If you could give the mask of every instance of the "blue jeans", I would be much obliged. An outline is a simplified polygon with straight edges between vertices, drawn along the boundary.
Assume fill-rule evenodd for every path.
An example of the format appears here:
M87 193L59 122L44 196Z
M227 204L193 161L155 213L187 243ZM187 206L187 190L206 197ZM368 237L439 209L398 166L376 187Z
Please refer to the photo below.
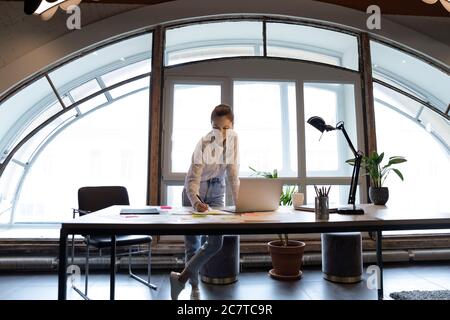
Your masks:
M222 248L223 242L223 235L189 235L185 237L185 256L186 268L190 276L190 281L191 285L198 285L198 277L199 271L203 264L209 260L213 256ZM200 187L199 194L203 201L211 207L220 207L224 206L225 185L224 177L219 177L201 182Z

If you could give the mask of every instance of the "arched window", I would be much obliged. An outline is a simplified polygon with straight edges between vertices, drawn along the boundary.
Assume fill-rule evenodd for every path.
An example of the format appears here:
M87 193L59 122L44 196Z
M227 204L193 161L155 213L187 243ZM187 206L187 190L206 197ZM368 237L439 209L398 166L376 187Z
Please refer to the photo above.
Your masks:
M424 202L441 210L448 210L447 182L450 178L450 123L447 111L450 101L450 78L449 74L427 63L412 55L378 42L371 41L371 50L373 67L375 108L377 140L377 148L379 152L385 152L386 156L393 156L398 155L406 157L408 161L398 166L405 178L404 183L394 175L390 176L386 181L386 186L390 187L390 203L412 203L416 201Z
M163 64L164 76L161 201L176 205L181 204L181 189L194 145L209 129L209 116L213 106L222 102L233 106L236 117L235 127L241 138L241 175L250 175L249 165L265 172L277 169L285 184L300 186L310 204L314 199L313 185L332 185L331 202L346 204L352 168L344 161L353 157L342 135L337 132L329 132L323 135L305 123L308 118L315 115L323 117L331 125L343 120L353 143L361 150L365 149L358 33L333 26L302 21L284 21L279 17L257 17L220 20L163 26L165 43ZM58 222L71 217L71 208L76 206L76 189L91 184L119 184L128 187L132 204L145 205L147 188L149 118L149 88L152 53L152 34L145 31L135 35L118 38L106 45L66 58L60 66L50 68L0 103L0 223ZM427 202L435 196L434 189L445 190L441 182L448 180L450 134L448 113L450 78L445 67L437 68L413 55L378 41L371 41L378 149L389 155L403 155L409 160L402 169L406 182L400 182L393 176L386 182L392 190L391 202L422 198ZM359 196L365 201L365 185L361 179Z
M404 177L403 183L394 173L387 178L386 183L390 190L390 204L409 203L416 201L425 202L441 210L448 210L448 192L447 184L450 179L450 122L446 120L427 108L417 109L420 105L415 101L381 85L375 85L375 108L378 152L385 152L385 156L403 156L409 161L398 166ZM411 113L403 110L414 111L414 117Z
M87 185L112 184L125 185L133 194L130 200L143 206L146 198L149 115L149 83L151 68L152 33L145 33L139 36L131 37L85 53L82 57L61 65L17 93L0 105L0 117L6 121L0 130L0 140L2 172L0 179L0 219L1 223L16 222L59 222L71 217L71 208L77 207L77 188Z

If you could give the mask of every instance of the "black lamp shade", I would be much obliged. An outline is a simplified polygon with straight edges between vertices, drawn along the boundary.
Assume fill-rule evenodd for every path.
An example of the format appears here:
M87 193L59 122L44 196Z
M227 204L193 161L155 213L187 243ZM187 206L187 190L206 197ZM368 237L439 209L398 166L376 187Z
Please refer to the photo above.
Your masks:
M24 3L24 12L28 15L32 15L39 7L43 0L25 0ZM47 2L52 3L58 1L56 0L46 0Z
M326 124L324 120L320 117L316 116L313 116L307 120L307 123L311 125L318 130L323 133L325 131L330 131L335 130L335 128L331 126Z

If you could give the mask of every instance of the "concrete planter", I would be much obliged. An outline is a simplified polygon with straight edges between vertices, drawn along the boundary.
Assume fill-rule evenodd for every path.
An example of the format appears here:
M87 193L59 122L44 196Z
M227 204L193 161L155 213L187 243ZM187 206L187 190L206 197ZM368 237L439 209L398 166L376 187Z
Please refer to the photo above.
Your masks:
M369 197L373 204L378 205L385 205L389 198L389 191L387 187L370 187L369 190Z

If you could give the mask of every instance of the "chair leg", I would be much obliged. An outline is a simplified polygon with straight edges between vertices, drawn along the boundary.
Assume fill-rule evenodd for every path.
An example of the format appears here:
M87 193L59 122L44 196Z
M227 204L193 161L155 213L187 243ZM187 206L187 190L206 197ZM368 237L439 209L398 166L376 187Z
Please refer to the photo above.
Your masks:
M154 290L157 290L157 287L150 282L151 278L151 244L149 244L148 263L148 281L146 281L140 277L136 275L132 272L131 263L131 259L132 249L130 245L129 252L129 276L141 283Z
M148 263L147 269L148 267L148 283L151 283L151 243L149 243L148 256L148 260L147 265Z
M74 264L74 260L75 248L74 239L75 235L73 233L72 235L72 239L71 243L72 241L71 254L71 262L72 266Z
M132 272L131 266L132 252L132 246L130 246L129 248L128 261L128 265L129 273L131 276Z
M77 287L73 286L73 288L82 298L86 300L90 300L88 296L87 297L88 291L88 286L89 266L89 238L87 241L86 253L85 264L85 291L83 292L79 289Z
M85 296L89 295L88 294L88 287L89 269L89 252L90 254L89 245L89 240L87 243L86 253L85 270Z

